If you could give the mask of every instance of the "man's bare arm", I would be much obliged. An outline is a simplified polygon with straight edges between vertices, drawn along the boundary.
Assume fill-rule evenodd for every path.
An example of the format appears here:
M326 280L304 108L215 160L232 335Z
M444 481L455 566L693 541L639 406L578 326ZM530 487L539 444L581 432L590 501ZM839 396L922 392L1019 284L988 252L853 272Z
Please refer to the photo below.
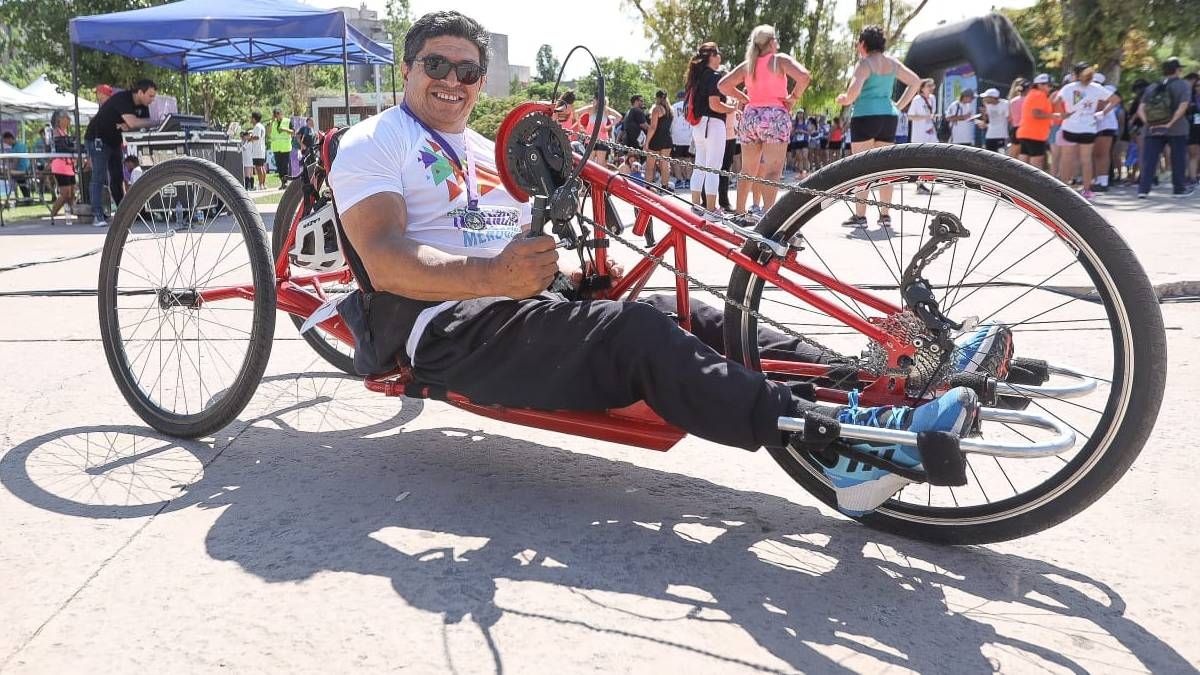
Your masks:
M517 237L495 258L488 259L449 254L406 237L407 210L403 197L395 192L383 192L364 199L341 215L342 226L377 289L417 300L462 300L482 297L501 296L519 299L533 296L547 287L557 270L558 254L552 237Z
M127 129L131 130L151 127L158 123L157 121L147 118L141 118L128 114L123 114L122 119Z

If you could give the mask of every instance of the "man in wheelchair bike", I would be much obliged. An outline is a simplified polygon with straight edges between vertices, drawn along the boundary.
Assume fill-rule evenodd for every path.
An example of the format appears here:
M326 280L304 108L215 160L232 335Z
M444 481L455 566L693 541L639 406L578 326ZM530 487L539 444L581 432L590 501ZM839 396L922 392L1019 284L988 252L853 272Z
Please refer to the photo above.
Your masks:
M549 410L601 410L619 408L644 400L662 419L702 438L746 449L789 444L789 435L778 428L778 419L818 408L808 387L779 383L722 356L720 311L694 302L691 333L682 329L673 317L674 298L658 297L638 302L599 300L572 301L547 290L560 267L556 241L550 236L525 237L531 218L530 207L508 194L495 172L493 143L465 126L484 82L488 61L488 34L478 22L451 10L423 15L408 32L403 55L404 104L357 124L343 135L329 176L346 241L346 256L362 289L338 306L356 341L355 367L363 374L387 372L399 364L411 367L415 379L436 388L461 393L476 403ZM853 393L850 406L820 406L824 413L844 423L963 434L973 426L979 405L975 392L960 386L919 407L859 407ZM873 510L911 480L833 453L822 461L843 510L857 515ZM997 372L1012 353L1011 334L1001 325L987 325L961 342L960 370ZM905 467L917 467L921 459L915 446L859 444L854 447ZM813 363L823 358L813 347L762 328L759 341Z

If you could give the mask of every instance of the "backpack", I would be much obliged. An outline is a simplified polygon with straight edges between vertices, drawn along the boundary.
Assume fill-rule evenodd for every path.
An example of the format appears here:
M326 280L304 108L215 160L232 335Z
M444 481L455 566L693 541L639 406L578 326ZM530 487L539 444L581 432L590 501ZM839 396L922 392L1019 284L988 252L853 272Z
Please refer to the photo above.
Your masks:
M936 128L936 134L939 142L945 143L949 141L952 134L951 125L948 119L947 120L948 115L943 115L938 120Z
M1147 123L1151 126L1160 126L1169 122L1177 106L1174 102L1168 84L1170 80L1164 80L1148 90L1141 103Z

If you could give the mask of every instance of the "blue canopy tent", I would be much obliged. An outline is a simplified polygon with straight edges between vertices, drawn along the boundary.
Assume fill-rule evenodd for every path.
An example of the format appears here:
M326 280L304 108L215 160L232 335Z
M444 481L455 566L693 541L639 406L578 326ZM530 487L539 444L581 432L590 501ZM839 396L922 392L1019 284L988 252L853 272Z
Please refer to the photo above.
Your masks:
M373 41L349 24L341 11L316 8L293 0L184 0L159 6L110 14L79 17L69 20L73 89L78 90L75 45L118 54L183 73L185 110L188 106L188 73L276 66L323 65L342 64L345 101L349 115L348 64L394 64L393 47ZM393 96L396 84L392 73Z

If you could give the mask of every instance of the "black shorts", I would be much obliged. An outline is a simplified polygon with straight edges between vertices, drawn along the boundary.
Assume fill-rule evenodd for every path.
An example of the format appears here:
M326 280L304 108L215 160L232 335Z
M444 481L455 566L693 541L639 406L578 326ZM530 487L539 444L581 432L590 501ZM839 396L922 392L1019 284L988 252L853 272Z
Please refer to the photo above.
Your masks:
M1018 144L1019 142L1016 135L1017 131L1017 127L1010 127L1008 137L1010 144Z
M668 142L667 144L663 145L652 143L648 145L648 150L661 153L665 151L670 151L673 146Z
M829 148L829 143L828 139L821 139L820 142L820 149L825 150Z
M1097 137L1111 137L1115 139L1117 135L1117 131L1114 129L1105 129L1098 132Z
M1200 145L1200 123L1195 125L1191 125L1189 131L1188 145Z
M58 187L70 187L76 185L76 177L72 175L53 174Z
M1004 148L1007 144L1007 140L1002 138L989 138L985 140L985 148L990 151L998 151Z
M1021 138L1017 140L1020 146L1020 154L1030 157L1036 157L1045 156L1048 142Z
M672 157L682 158L691 156L690 149L690 145L671 145Z
M794 151L808 148L808 141L791 141L788 146L788 151Z
M898 124L898 116L890 115L868 115L866 116L852 117L850 125L851 138L856 142L876 141L890 143L894 142Z
M1084 145L1093 144L1097 134L1091 133L1075 133L1063 130L1060 130L1063 139L1072 143Z
M604 141L597 141L596 145L593 150L593 152L604 152L607 156L611 151L611 147Z
M266 158L253 158L252 161L254 167L261 167L266 165Z

